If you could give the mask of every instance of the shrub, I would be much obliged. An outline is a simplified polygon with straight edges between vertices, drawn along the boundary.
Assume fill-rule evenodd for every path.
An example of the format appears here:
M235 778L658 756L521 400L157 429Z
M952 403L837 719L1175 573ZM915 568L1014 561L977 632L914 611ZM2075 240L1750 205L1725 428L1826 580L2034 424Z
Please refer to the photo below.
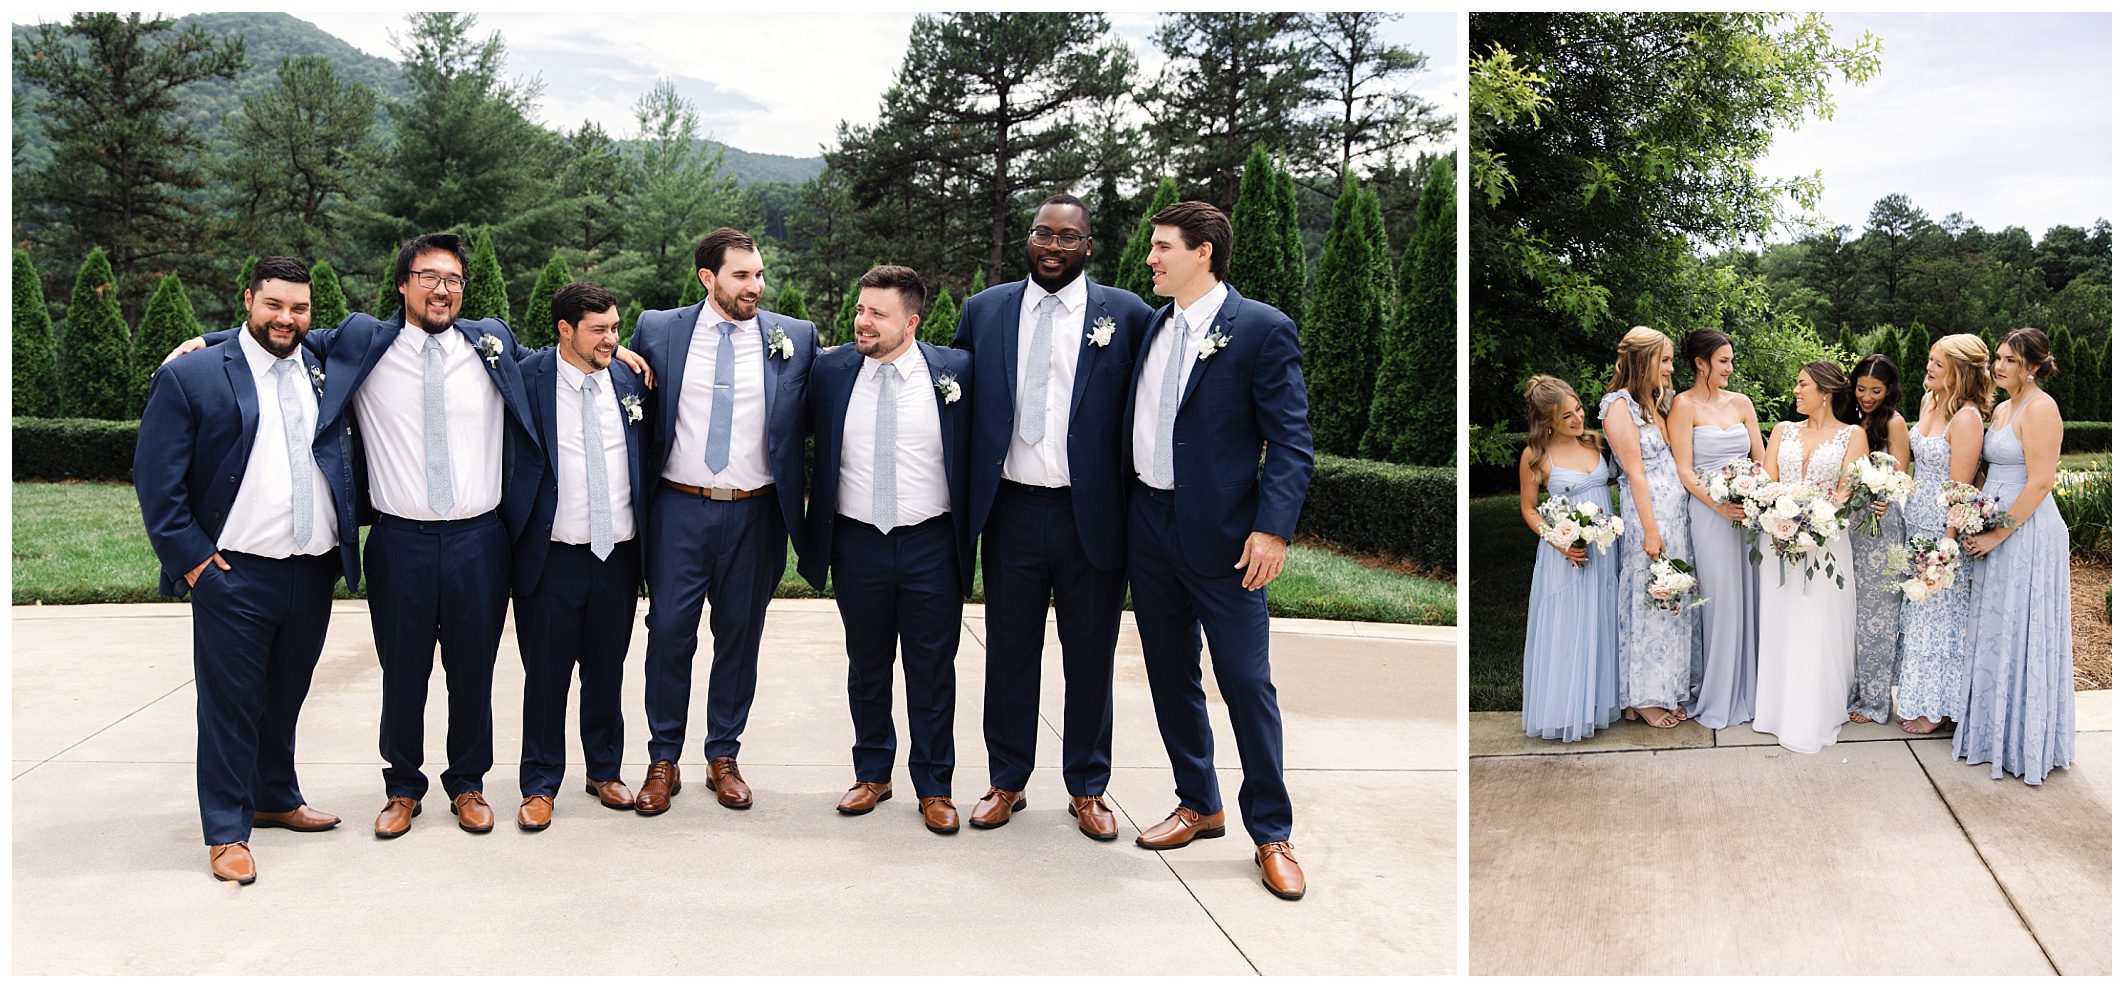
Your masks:
M130 481L138 422L97 419L14 417L13 422L13 479L71 480Z
M811 318L802 292L794 282L785 282L772 307L772 311L791 318L810 322Z
M119 419L125 416L129 393L128 376L131 334L117 303L114 275L103 249L94 248L79 269L58 346L62 412L69 417Z
M1121 255L1112 287L1133 292L1143 298L1146 303L1155 309L1163 305L1167 300L1154 294L1149 270L1144 261L1148 254L1154 225L1149 221L1156 213L1180 201L1177 186L1169 175L1161 178L1149 205L1141 217Z
M1398 310L1384 338L1369 423L1359 451L1368 458L1423 465L1449 466L1455 463L1459 352L1456 334L1457 227L1453 167L1443 158L1432 169L1417 205L1418 222L1401 266Z
M2111 422L2086 421L2078 422L2068 421L2063 424L2062 453L2108 452L2111 448Z
M311 270L311 326L312 330L337 327L350 313L350 304L336 271L328 260L318 260Z
M131 350L130 389L126 414L137 417L145 405L154 374L168 352L201 333L191 303L177 275L169 274L163 277L146 308Z
M572 276L565 261L557 252L542 271L535 284L521 319L513 326L522 345L532 348L552 346L558 343L556 323L551 313L552 300L555 294L570 281Z
M2053 498L2067 527L2072 554L2082 559L2107 561L2111 547L2111 500L2112 476L2110 460L2106 457L2087 469L2058 471Z
M1368 423L1378 361L1381 306L1377 300L1372 242L1365 238L1364 194L1352 176L1345 174L1319 261L1301 331L1304 376L1314 443L1318 450L1341 455L1355 455Z
M52 323L40 276L27 250L17 248L13 255L13 316L11 338L13 350L13 404L16 415L49 416L57 414L59 409L56 356Z
M470 320L493 318L506 321L511 317L505 279L489 230L482 228L469 257L467 280L459 318Z
M949 347L955 334L959 316L959 309L948 290L941 290L938 296L918 327L917 336L922 341L938 347Z
M1315 471L1299 523L1300 532L1355 550L1406 558L1417 565L1443 574L1456 569L1457 525L1450 510L1460 501L1456 473L1452 468L1410 466L1321 454L1316 457Z

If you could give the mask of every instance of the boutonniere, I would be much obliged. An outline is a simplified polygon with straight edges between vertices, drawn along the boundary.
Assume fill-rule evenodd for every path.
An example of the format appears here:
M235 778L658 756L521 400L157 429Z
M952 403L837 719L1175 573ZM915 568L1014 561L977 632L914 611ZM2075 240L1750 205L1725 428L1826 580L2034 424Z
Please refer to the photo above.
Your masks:
M962 389L954 376L948 373L939 376L935 383L935 388L946 404L957 402L962 397Z
M765 339L766 345L769 352L776 354L782 359L787 360L793 356L794 346L783 330L777 327L769 331Z
M637 423L641 421L643 414L641 397L636 394L630 394L620 397L620 404L629 423Z
M476 345L476 349L490 367L495 367L503 351L502 342L495 336L491 334L484 334Z
M317 396L322 397L325 388L326 378L323 368L319 366L310 366L309 371L310 379Z
M1207 360L1229 343L1231 338L1229 334L1220 330L1214 330L1198 342L1197 360Z
M1101 347L1108 346L1115 331L1115 321L1109 316L1103 316L1094 322L1090 333L1086 336L1090 344Z

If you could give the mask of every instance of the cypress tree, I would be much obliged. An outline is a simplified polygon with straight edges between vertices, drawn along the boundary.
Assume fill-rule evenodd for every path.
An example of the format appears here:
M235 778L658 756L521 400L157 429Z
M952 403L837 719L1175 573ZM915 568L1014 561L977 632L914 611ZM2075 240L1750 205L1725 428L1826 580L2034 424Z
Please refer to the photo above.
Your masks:
M1417 205L1417 223L1400 264L1399 303L1383 347L1369 422L1360 448L1364 457L1421 465L1450 466L1455 464L1457 409L1457 210L1453 167L1444 159L1434 163Z
M2056 401L2062 415L2069 420L2074 418L2079 408L2079 390L2076 378L2081 367L2077 359L2076 340L2069 327L2059 325L2048 332L2053 359L2056 363L2056 374L2041 385Z
M1298 219L1295 182L1286 167L1280 164L1277 171L1276 200L1281 213L1280 228L1284 269L1282 301L1269 302L1303 327L1303 312L1307 296L1308 282L1305 252Z
M129 390L130 333L118 305L112 269L102 248L93 248L79 269L58 344L62 414L67 417L118 419L126 418Z
M1284 246L1280 237L1281 217L1276 194L1277 176L1264 146L1256 142L1246 161L1231 214L1233 234L1227 281L1244 295L1274 305L1282 296L1285 271Z
M17 248L13 255L13 315L11 332L13 351L13 415L50 418L60 413L53 328L40 277L27 250Z
M1150 274L1146 262L1152 234L1151 216L1180 200L1177 187L1170 176L1161 179L1149 206L1138 223L1116 267L1115 287L1136 293L1155 309L1166 301L1153 292Z
M554 295L572 279L572 274L563 258L556 252L542 271L535 284L521 319L514 327L520 342L527 347L537 348L556 345L558 341L556 323L550 311Z
M469 257L469 268L460 317L469 320L492 318L506 320L511 316L505 278L497 256L489 230L483 228L478 235L475 246Z
M379 276L379 284L375 309L372 314L379 319L388 320L395 313L399 312L403 306L403 298L393 277L396 263L396 251L394 250L384 263Z
M942 290L918 328L918 339L934 346L949 347L954 337L959 316L959 309L948 290Z
M629 301L623 315L620 336L620 344L624 346L630 341L639 318L643 311L643 305L638 301Z
M1923 395L1923 369L1929 359L1929 352L1932 341L1929 332L1922 323L1913 322L1903 331L1900 355L1891 351L1885 354L1898 364L1903 394L1902 410L1907 422L1916 422Z
M248 256L242 267L238 280L235 293L235 311L242 313L246 310L243 301L244 293L249 290L252 272L259 257L255 254ZM239 317L241 323L245 317Z
M163 277L144 311L141 323L132 344L129 376L128 417L137 417L145 405L154 374L165 356L179 345L201 333L193 309L177 275L169 274Z
M1868 356L1868 351L1861 350L1858 338L1852 331L1848 323L1841 325L1836 342L1837 346L1846 352L1858 357Z
M803 293L794 282L786 282L777 296L772 311L794 319L809 321L810 317Z
M697 275L688 280L682 289L677 305L678 308L684 308L704 300L707 296L706 288L700 281Z
M860 287L852 282L831 328L828 340L822 341L822 345L831 345L853 339L853 329L856 312L860 299Z
M2110 338L2105 338L2096 358L2093 379L2096 383L2094 393L2091 397L2085 420L2111 421L2111 393L2112 368L2110 362Z
M1365 237L1372 250L1372 283L1379 305L1379 322L1383 326L1392 321L1396 311L1395 298L1395 268L1382 211L1376 190L1366 186L1362 193L1362 202Z
M1365 239L1361 192L1353 177L1345 173L1324 245L1301 333L1305 381L1315 446L1320 452L1355 456L1368 423L1380 336L1370 243Z
M318 260L311 270L311 329L329 328L338 326L349 314L349 303L340 280L329 260Z
M982 291L988 287L986 279L986 267L977 267L967 293L969 297Z

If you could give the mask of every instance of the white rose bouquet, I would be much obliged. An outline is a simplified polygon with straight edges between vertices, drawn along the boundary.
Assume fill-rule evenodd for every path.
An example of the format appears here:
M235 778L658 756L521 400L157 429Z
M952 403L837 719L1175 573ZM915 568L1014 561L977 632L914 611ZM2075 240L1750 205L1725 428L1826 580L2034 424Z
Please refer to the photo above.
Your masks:
M1902 470L1896 458L1888 452L1876 452L1863 459L1854 462L1844 471L1843 482L1850 494L1844 509L1848 517L1857 519L1854 530L1876 537L1882 534L1880 517L1872 511L1876 503L1903 504L1914 486L1912 478Z
M1769 482L1766 470L1750 458L1742 457L1716 469L1700 472L1698 476L1714 504L1740 504L1744 506L1758 489ZM1733 523L1736 528L1745 528L1746 521L1737 521Z
M1704 604L1707 599L1696 593L1698 578L1693 575L1693 567L1684 560L1663 553L1652 561L1646 584L1645 599L1651 606L1674 613Z
M1986 495L1979 489L1969 484L1950 482L1945 484L1939 498L1939 504L1946 509L1945 523L1960 535L1974 535L2001 525L2011 526L2013 519L1996 497Z
M1961 554L1957 542L1943 539L1912 538L1907 544L1890 550L1884 571L1891 579L1885 588L1899 591L1907 602L1920 603L1937 593L1953 586L1959 569Z
M1573 502L1561 497L1549 497L1535 509L1543 521L1540 538L1562 550L1591 547L1605 553L1623 534L1623 521L1592 500ZM1583 565L1574 561L1574 566Z
M1824 491L1804 482L1775 482L1761 485L1744 506L1749 529L1762 536L1750 550L1751 560L1760 561L1762 552L1761 543L1766 540L1781 562L1781 586L1784 563L1802 563L1806 577L1811 577L1818 571L1825 571L1842 588L1844 579L1836 572L1833 554L1820 551L1845 530L1847 520L1832 497Z

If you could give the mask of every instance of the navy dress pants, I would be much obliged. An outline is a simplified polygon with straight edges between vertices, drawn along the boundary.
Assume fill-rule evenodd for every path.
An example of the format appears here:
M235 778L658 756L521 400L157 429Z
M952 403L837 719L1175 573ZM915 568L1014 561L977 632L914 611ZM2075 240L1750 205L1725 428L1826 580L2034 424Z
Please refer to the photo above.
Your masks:
M587 779L599 782L618 781L624 729L621 694L625 658L631 641L641 572L639 540L618 543L604 561L598 560L587 545L555 543L548 547L545 567L535 588L517 588L515 625L525 673L523 705L523 743L519 775L520 792L524 796L557 796L566 766L565 721L571 675L580 675L579 728Z
M708 604L713 656L709 673L705 757L735 757L756 691L759 654L766 612L787 562L787 529L777 499L772 494L734 501L715 501L657 483L648 520L647 579L650 595L644 700L650 732L649 760L678 762L685 739L695 653L698 649L703 603Z
M948 514L883 533L871 525L842 516L834 521L830 568L836 603L842 618L849 662L848 692L855 737L852 753L856 782L891 782L897 746L891 710L895 646L903 662L910 741L908 772L918 797L949 796L954 761L955 661L961 634L961 589L956 541Z
M384 690L380 740L386 795L422 798L429 785L424 772L424 712L438 644L448 693L447 767L441 776L445 792L453 799L464 792L480 790L493 759L492 692L493 671L508 606L510 548L505 526L491 512L471 519L435 522L384 515L372 526L365 550L371 618L381 667Z

